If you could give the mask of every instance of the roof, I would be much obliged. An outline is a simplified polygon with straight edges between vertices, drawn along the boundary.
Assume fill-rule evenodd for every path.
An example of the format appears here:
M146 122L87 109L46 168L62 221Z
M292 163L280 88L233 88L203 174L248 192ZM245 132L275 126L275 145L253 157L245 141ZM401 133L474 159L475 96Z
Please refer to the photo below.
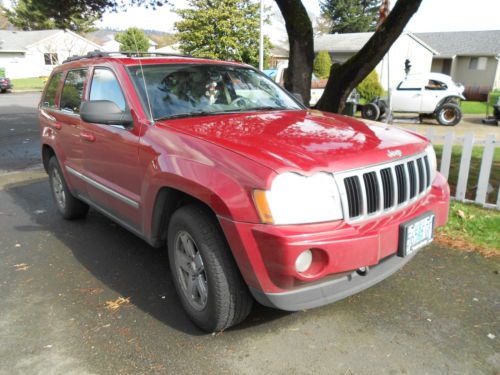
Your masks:
M315 39L314 46L314 51L317 52L324 50L328 51L343 52L350 52L354 53L359 51L366 43L371 37L374 33L368 32L364 33L356 33L334 34L325 34L320 36Z
M0 52L5 51L25 51L26 47L30 45L52 36L62 31L62 30L55 29L53 30L22 31L0 30Z
M449 32L417 33L415 35L436 50L441 57L452 57L458 55L463 55L476 56L481 55L494 56L500 54L500 30L489 30L487 31L471 31Z
M289 51L286 47L278 46L274 46L270 51L271 56L278 57L283 57L288 58L289 56Z
M323 50L344 53L355 53L362 49L374 33L372 32L365 32L363 33L355 33L333 34L325 34L320 36L315 39L314 47L314 51L318 52ZM412 33L405 33L405 35L411 38L434 54L438 53L433 48Z

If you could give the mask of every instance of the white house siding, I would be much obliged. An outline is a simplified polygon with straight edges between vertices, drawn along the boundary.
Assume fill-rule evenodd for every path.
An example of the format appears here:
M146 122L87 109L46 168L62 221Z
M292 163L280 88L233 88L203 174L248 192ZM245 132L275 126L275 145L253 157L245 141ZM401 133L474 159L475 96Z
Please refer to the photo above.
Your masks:
M25 52L14 54L0 51L0 67L5 67L6 71L6 75L10 78L23 78L48 76L56 65L46 65L44 59L44 53L56 53L60 62L73 55L82 55L94 50L99 49L98 45L71 32L60 31L51 37L44 39L25 47Z
M498 59L495 57L488 57L485 69L483 70L477 70L469 69L469 66L471 58L470 56L457 56L455 59L455 68L452 75L455 81L459 82L467 86L473 87L482 86L486 86L492 88L497 88L499 84L498 71Z
M398 38L391 48L388 54L384 60L378 64L376 70L380 77L381 83L386 91L388 88L388 82L390 79L391 88L396 87L405 77L405 63L406 59L410 60L411 66L410 74L430 73L431 69L433 57L433 52L408 35L406 34ZM388 80L388 69L387 64L388 60L390 72Z

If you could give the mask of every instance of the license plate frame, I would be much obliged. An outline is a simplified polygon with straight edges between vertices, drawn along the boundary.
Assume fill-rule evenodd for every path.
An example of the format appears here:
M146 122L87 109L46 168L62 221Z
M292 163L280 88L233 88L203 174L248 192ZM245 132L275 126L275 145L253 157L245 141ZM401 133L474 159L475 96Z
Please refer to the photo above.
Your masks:
M413 254L423 247L432 242L434 238L435 220L435 216L433 212L429 212L414 218L400 225L399 229L399 233L398 256L405 257Z

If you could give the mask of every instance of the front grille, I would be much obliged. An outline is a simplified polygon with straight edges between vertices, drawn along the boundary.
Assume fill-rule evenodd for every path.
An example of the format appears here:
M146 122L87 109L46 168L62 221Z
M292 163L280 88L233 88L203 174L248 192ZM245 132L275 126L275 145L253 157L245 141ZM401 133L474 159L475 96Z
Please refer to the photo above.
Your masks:
M351 171L343 172L335 175L340 186L344 214L350 222L386 213L406 205L422 196L429 190L431 183L430 178L431 174L429 162L426 155L419 155L392 162Z

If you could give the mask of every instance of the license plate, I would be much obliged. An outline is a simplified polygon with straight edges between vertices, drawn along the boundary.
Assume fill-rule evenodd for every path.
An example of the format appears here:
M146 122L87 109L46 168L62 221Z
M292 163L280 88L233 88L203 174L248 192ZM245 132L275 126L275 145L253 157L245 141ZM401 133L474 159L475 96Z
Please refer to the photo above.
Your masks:
M398 256L404 257L411 254L430 243L433 239L435 214L427 213L423 215L413 219L410 221L400 225Z

